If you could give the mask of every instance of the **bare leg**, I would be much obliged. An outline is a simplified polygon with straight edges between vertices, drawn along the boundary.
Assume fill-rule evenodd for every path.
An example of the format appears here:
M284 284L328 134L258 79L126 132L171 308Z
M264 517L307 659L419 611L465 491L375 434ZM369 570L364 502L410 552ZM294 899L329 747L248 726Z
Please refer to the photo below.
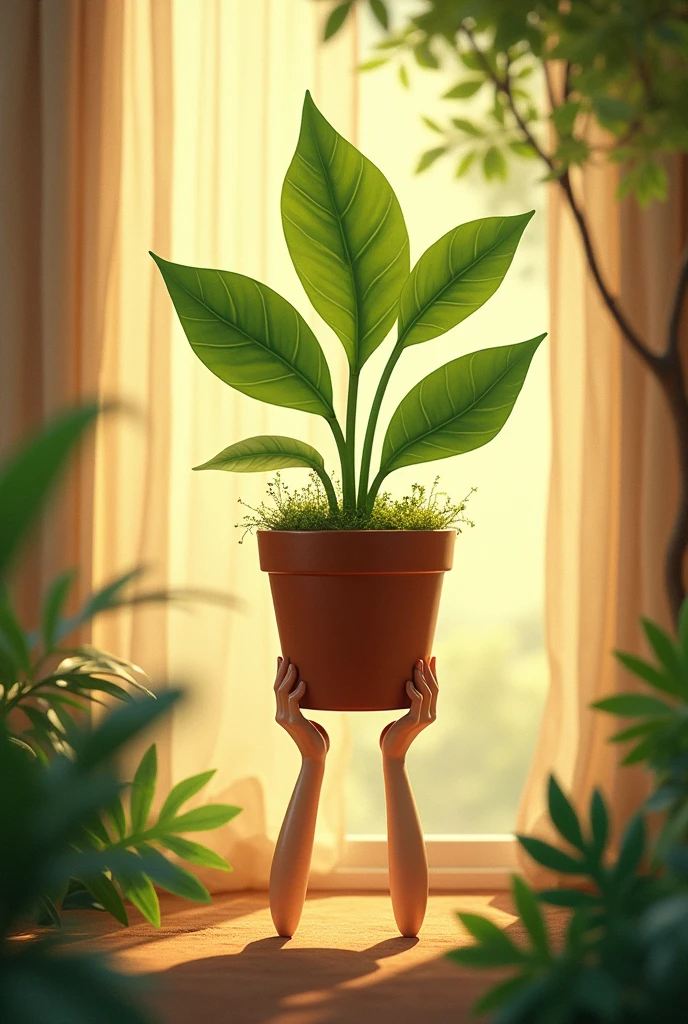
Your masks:
M438 689L435 674L435 659L428 665L420 661L414 670L414 682L407 683L407 691L411 700L410 711L398 721L387 726L381 736L386 803L390 891L395 919L400 932L405 936L416 936L424 920L428 895L428 865L423 833L405 765L405 756L412 742L419 733L435 720Z
M290 938L298 927L307 890L318 806L329 741L327 734L321 726L305 719L298 704L306 690L305 682L297 682L298 674L296 667L279 658L275 688L277 707L276 720L292 736L302 755L302 766L280 832L273 857L269 889L271 915L278 934Z

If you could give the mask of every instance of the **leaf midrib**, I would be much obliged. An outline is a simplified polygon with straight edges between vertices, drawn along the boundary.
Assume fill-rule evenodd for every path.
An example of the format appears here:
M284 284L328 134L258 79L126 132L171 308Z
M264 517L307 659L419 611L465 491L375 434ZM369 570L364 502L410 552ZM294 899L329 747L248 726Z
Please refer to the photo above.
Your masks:
M288 368L306 384L308 388L318 396L329 411L330 416L334 416L334 410L332 406L322 393L301 371L278 352L249 334L241 327L225 318L205 302L205 300L196 296L177 278L176 282L185 294L200 304L218 320L239 333L249 341L257 345L278 359L284 366ZM260 283L253 281L260 287ZM298 310L294 310L299 317ZM245 278L250 281L254 279Z
M442 296L451 287L484 259L488 257L490 253L515 232L516 226L514 229L497 241L487 250L481 254L479 258L475 259L437 293L421 308L397 341L397 346L402 347L405 340L408 335L422 317ZM414 268L414 272L419 267L420 259Z
M385 470L397 456L404 453L409 448L418 443L447 426L453 420L457 419L462 416L466 415L496 387L500 383L510 370L514 368L521 359L517 359L514 363L509 364L504 371L485 391L481 393L480 398L475 398L468 407L453 416L421 434L414 437L393 453L393 459L385 462Z

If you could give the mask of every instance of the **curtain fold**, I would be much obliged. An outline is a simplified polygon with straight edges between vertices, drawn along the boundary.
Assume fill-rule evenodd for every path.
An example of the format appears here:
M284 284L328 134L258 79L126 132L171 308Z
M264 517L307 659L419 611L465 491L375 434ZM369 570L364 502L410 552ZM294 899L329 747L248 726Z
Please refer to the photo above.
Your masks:
M95 625L93 641L144 666L156 679L185 686L187 701L157 733L161 793L180 778L214 767L219 770L201 799L238 804L244 809L231 825L205 838L235 866L233 874L205 873L211 889L266 886L272 851L300 762L292 741L274 722L273 682L279 648L267 579L257 569L257 543L234 528L243 513L238 498L254 506L264 496L266 477L192 472L192 468L241 437L270 432L305 436L329 452L332 442L318 419L254 402L218 381L194 356L173 313L169 297L148 250L181 263L230 269L260 279L290 299L318 330L333 369L335 392L345 397L344 350L312 312L290 262L282 232L279 205L281 185L297 140L303 96L307 87L341 133L356 138L356 24L323 50L323 5L272 0L138 0L124 12L124 78L120 204L100 384L103 396L123 398L140 413L103 422L98 433L93 575L99 582L136 564L149 563L148 586L202 588L234 596L236 608L199 603L190 608L140 606ZM334 733L316 837L314 878L334 868L344 839L343 776L348 747L343 716L333 717L328 726ZM140 743L129 755L130 768L144 749Z
M641 614L670 627L669 609L663 590L663 560L677 499L676 441L660 389L616 330L589 275L575 223L558 187L552 185L549 211L551 324L552 461L547 536L546 631L551 682L532 768L520 805L517 832L551 834L546 807L546 778L552 770L584 814L594 787L601 787L612 807L616 836L648 793L650 779L641 766L620 768L623 748L608 742L618 720L590 709L590 703L612 693L633 690L637 685L613 657L614 648L646 654L639 622ZM673 286L686 236L686 165L678 159L670 164L670 201L641 212L634 200L615 201L618 169L606 165L586 168L575 180L608 282L639 331L658 350L664 346ZM538 884L547 874L523 857L522 868Z

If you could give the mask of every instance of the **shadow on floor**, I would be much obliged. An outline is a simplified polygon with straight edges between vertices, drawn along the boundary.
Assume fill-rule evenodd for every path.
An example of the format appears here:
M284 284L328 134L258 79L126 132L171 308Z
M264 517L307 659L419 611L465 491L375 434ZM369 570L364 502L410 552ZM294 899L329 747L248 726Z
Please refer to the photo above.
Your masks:
M469 1021L469 1007L486 986L485 979L472 976L441 958L390 975L382 972L378 963L410 949L418 940L393 937L359 952L334 948L289 948L288 941L275 936L250 943L238 954L210 957L178 965L154 976L150 1002L163 1024L220 1022L232 1020L233 1024L370 1024L445 1024Z

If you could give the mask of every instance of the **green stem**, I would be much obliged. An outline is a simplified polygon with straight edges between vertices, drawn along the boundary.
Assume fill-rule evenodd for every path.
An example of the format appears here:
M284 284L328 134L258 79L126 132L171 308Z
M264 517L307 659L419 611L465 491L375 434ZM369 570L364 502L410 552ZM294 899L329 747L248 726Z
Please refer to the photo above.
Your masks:
M382 479L380 479L374 492L368 493L368 483L376 428L381 406L390 377L403 350L401 346L397 343L390 356L378 385L372 405L363 447L359 485L358 505L361 512L371 507Z
M371 486L367 496L365 508L371 512L380 487L383 481L388 474L386 470L381 469L375 478Z
M327 420L335 440L339 454L342 477L343 500L346 504L347 492L347 448L345 438L339 423L335 416Z
M336 493L332 482L326 471L317 465L313 465L313 469L317 474L321 481L325 490L331 515L336 516L339 509Z
M359 372L350 369L347 402L346 431L346 468L343 483L343 502L345 508L356 509L355 443L357 404L359 381Z

